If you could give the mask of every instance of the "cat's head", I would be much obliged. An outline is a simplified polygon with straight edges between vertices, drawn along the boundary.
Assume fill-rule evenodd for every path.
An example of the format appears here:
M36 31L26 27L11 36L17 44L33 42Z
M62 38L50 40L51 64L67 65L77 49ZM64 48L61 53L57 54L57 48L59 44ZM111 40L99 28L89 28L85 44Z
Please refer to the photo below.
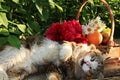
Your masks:
M84 72L86 72L93 69L95 70L99 65L103 65L103 61L102 52L100 50L96 49L96 46L94 45L89 45L81 44L77 46L79 47L75 48L77 49L73 51L76 51L74 53L76 57L75 56L75 61L78 65L79 66L81 67Z
M81 67L84 72L96 70L99 68L97 67L101 67L102 69L103 65L103 59L100 52L98 50L94 50L92 51L86 52L86 55L82 57L84 58L78 58L79 62L78 60L78 63Z
M98 74L102 72L103 70L103 62L104 60L102 56L102 52L95 48L91 48L91 47L90 45L91 50L90 48L90 51L85 51L79 54L76 59L75 72L76 77L78 77L83 76L81 77L85 76L84 77L88 76L86 75L89 71L91 75L91 72L93 74Z
M75 58L77 61L78 57L81 58L86 54L83 54L83 53L91 51L91 50L95 50L96 48L96 46L92 44L91 45L83 44L76 44L73 48L73 54L74 60Z

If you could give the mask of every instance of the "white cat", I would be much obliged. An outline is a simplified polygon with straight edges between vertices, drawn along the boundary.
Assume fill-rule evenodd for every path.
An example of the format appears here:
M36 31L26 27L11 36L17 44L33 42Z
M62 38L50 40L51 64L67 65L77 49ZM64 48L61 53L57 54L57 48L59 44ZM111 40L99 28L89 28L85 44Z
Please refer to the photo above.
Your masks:
M50 39L44 38L34 38L30 40L30 42L28 41L24 44L21 45L20 49L18 49L14 47L8 45L3 48L0 52L0 80L9 80L9 76L8 76L7 72L9 69L13 71L13 72L17 72L22 74L22 72L23 72L27 73L21 76L20 79L21 80L27 75L33 73L37 71L37 65L43 65L48 63L52 63L58 66L59 66L60 63L66 61L70 58L72 57L77 58L77 56L83 52L88 51L88 53L91 49L91 47L86 44L77 44L73 42L69 42L65 41L61 43L49 40ZM76 49L77 51L77 52L75 51ZM80 49L77 49L78 48Z

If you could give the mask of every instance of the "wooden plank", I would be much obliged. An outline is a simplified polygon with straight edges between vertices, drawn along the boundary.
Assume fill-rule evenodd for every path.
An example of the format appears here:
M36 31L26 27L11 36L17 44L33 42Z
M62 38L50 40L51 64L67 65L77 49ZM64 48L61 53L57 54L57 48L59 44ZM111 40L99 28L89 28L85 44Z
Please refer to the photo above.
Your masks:
M120 57L120 47L111 47L111 48L108 55L109 56L112 58L116 58Z
M120 57L120 47L108 47L104 48L98 48L103 54L103 58L109 58L107 57L112 58L116 58Z
M114 77L120 77L120 58L119 60L120 56L120 46L116 46L118 47L110 47L112 48L104 47L98 47L99 50L103 52L103 57L106 58L110 58L107 60L105 60L104 65L104 76L106 79L104 80L113 80L109 78ZM114 80L120 80L120 78L116 79ZM94 75L93 76L94 78Z
M109 59L104 62L104 75L105 77L109 77L113 76L111 77L116 76L120 76L120 58L119 60L120 56L120 47L114 47L110 48L110 50L108 54L103 55L104 58L106 56L111 58Z
M104 62L104 76L107 77L120 76L120 62L119 58L112 58Z

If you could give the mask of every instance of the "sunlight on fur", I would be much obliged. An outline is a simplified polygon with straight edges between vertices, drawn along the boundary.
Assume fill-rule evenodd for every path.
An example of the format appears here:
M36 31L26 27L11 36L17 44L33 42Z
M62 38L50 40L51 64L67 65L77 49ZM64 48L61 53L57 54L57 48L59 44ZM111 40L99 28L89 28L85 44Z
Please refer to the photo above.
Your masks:
M93 45L81 44L77 44L73 42L64 41L62 42L58 42L52 41L46 38L33 37L30 41L29 39L20 47L22 48L18 49L14 47L8 45L3 48L4 49L0 51L0 80L4 79L5 80L9 80L9 78L16 77L20 78L19 79L19 80L23 80L27 75L35 73L38 71L38 67L36 66L41 66L50 63L54 64L55 66L59 68L59 66L63 63L61 62L66 62L71 58L72 58L71 60L76 64L73 64L75 70L73 74L76 74L77 77L82 75L81 73L86 74L90 69L92 72L93 68L94 70L98 68L98 65L102 65L103 64L99 64L101 60L102 63L102 61L100 57L98 57L98 52L94 52L96 50L95 46ZM57 77L54 76L52 72L51 74L48 75L48 78L52 79L57 80ZM94 59L93 60L94 56L98 58L98 61L96 58ZM92 55L92 54L96 54L97 55ZM32 39L32 43L31 41ZM94 51L92 52L90 51ZM88 61L88 65L87 63ZM81 72L82 71L84 72Z

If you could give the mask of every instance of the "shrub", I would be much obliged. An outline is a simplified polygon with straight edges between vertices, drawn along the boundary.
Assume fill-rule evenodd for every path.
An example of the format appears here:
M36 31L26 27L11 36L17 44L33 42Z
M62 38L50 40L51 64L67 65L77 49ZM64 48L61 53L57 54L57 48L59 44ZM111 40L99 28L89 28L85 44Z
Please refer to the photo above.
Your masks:
M20 46L20 39L26 39L26 37L36 35L44 35L44 33L49 26L54 22L63 22L64 20L68 20L75 19L76 14L79 6L81 4L82 0L0 0L0 46L7 44L5 43L10 43L11 45L16 47L19 48ZM92 5L89 3L84 7L81 13L80 19L80 23L83 24L85 24L89 21L87 20L97 17L98 15L102 18L109 28L110 24L110 22L109 15L105 7L98 1L100 0L94 0L94 5ZM107 1L110 5L113 11L115 19L116 27L117 28L115 31L115 37L120 35L119 29L120 29L119 24L120 26L120 19L119 21L120 13L120 9L119 4L120 4L119 0L107 0ZM92 0L88 0L90 1Z

